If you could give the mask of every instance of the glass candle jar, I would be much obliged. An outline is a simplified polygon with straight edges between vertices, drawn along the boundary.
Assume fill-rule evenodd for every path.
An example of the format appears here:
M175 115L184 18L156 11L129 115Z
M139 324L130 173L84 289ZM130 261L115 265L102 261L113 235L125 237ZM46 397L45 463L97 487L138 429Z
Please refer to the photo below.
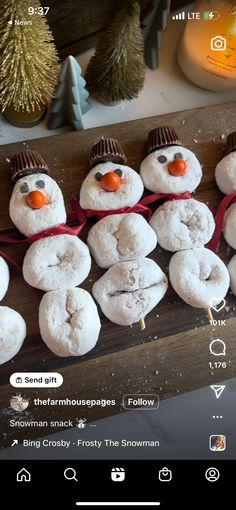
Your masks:
M187 23L177 51L177 56L180 67L187 78L195 84L206 89L214 91L223 91L229 89L236 89L236 4L235 0L199 0L193 5L192 12L200 12L200 19L189 19ZM213 19L208 15L213 11Z

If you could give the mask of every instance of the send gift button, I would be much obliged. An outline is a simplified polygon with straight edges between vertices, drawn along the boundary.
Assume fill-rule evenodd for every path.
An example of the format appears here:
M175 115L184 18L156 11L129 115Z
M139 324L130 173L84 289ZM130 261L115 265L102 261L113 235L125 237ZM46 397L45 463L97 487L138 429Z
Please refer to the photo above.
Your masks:
M57 387L61 386L63 382L63 378L61 374L57 373L42 372L32 372L28 373L24 372L14 373L10 376L10 383L13 387L20 388L49 388Z
M159 399L158 395L154 394L128 394L123 396L123 407L126 409L133 409L152 410L157 409L159 406Z

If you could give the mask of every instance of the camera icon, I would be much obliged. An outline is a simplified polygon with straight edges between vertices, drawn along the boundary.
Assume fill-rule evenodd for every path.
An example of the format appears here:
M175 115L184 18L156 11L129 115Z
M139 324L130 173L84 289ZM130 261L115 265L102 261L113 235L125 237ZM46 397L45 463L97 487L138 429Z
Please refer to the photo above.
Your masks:
M211 39L211 50L216 51L225 51L227 46L227 42L225 37L220 36L216 36Z

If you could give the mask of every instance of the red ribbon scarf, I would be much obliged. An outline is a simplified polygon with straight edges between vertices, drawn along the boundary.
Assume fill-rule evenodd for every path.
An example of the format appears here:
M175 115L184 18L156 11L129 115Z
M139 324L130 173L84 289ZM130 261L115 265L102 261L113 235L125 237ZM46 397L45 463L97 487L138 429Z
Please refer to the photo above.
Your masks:
M166 193L152 194L145 197L141 200L139 204L145 205L150 204L163 198L166 200L173 200L186 199L190 199L192 198L192 194L190 192L186 192L182 194L168 193Z
M101 210L99 211L91 209L85 209L87 210L81 209L81 210L84 214L87 220L88 219L94 217L98 220L102 219L107 216L114 214L133 213L143 213L144 216L147 221L151 218L151 210L140 202L134 206L130 207L124 207L119 209L111 210L104 210L106 211Z
M209 244L208 245L208 249L209 249L214 252L218 251L220 243L221 236L223 229L225 213L230 204L236 202L236 193L232 193L224 197L219 206L215 217L215 223L216 225L214 234Z
M147 205L156 201L164 197L167 200L187 199L192 198L191 193L187 192L181 194L170 194L164 193L156 194L152 194L145 197L139 202L135 206L129 207L124 207L119 209L111 210L100 210L100 211L92 209L82 209L78 202L77 206L80 210L82 215L87 219L94 217L99 220L107 216L115 214L130 213L142 213L147 221L149 221L152 215L152 211L150 209Z

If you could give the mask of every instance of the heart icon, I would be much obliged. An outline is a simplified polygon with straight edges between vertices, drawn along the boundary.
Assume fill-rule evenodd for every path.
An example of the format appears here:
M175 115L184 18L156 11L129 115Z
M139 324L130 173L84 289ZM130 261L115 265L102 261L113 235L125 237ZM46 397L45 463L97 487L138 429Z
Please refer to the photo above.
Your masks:
M215 310L217 313L223 309L225 307L226 303L225 298L215 297L211 299L209 303L211 308Z

